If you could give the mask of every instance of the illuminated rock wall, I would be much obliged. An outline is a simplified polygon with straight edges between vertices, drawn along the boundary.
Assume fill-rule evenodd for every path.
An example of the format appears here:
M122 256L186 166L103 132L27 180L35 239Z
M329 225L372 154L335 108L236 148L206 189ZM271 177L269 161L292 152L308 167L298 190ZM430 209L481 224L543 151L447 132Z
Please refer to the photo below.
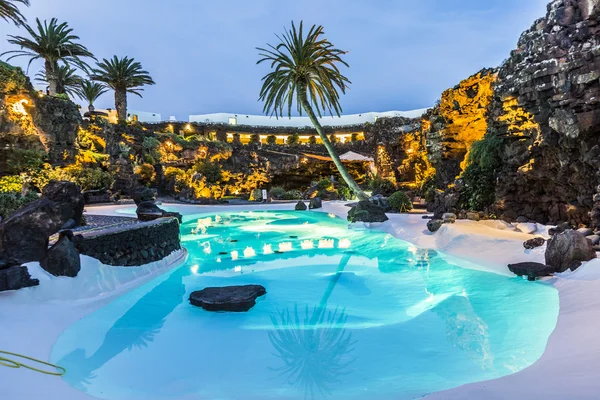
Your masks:
M503 167L498 177L496 213L510 220L522 216L542 222L568 221L577 224L589 222L588 213L593 205L592 199L600 178L600 3L596 0L557 0L549 3L547 15L534 23L531 29L523 33L515 50L499 71L494 100L490 107L490 132L505 139L502 155Z

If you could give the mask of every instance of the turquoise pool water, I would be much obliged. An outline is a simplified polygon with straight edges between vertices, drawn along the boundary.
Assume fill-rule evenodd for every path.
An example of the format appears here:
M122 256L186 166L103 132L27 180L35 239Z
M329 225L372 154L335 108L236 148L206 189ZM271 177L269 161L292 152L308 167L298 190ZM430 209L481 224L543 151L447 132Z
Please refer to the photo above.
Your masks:
M461 262L434 251L420 249L377 230L349 229L345 220L319 212L247 212L198 216L181 225L182 240L190 255L187 262L78 321L64 332L54 346L51 361L68 369L64 379L72 386L102 399L409 399L472 382L500 377L526 368L541 356L558 317L558 292L550 285L460 267ZM249 284L265 285L267 292L248 313L211 313L188 304L189 293L207 286Z

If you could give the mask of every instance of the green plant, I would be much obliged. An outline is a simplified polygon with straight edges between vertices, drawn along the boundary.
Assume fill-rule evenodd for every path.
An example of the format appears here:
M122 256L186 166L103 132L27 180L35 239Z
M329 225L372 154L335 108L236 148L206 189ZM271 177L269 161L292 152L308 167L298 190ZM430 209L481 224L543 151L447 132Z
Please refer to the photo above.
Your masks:
M7 63L0 61L0 93L13 94L29 91L33 89L29 80L23 72L21 68L13 66Z
M117 111L118 121L125 121L127 116L127 93L131 93L141 97L142 87L146 85L154 85L155 83L147 71L143 70L141 63L137 62L132 58L127 57L120 58L115 56L111 59L105 59L101 62L97 63L97 68L93 69L92 79L96 81L102 82L115 91L115 107Z
M299 113L306 112L322 141L342 178L360 200L367 200L366 196L348 172L325 133L317 117L326 112L340 116L342 109L339 101L340 93L345 93L350 82L341 72L339 66L349 66L341 57L347 53L336 48L324 36L324 30L322 26L313 25L305 36L303 32L303 23L301 22L298 30L292 21L292 27L277 38L281 41L276 45L269 45L265 48L258 48L261 57L257 63L268 62L272 71L262 78L263 84L258 98L264 102L264 113L282 117L285 112L290 117L294 101Z
M65 100L70 100L69 95L65 93L56 93L53 97L58 99Z
M464 183L460 193L460 199L463 208L479 211L493 204L495 200L495 193L497 177L497 172L500 168L502 164L501 153L503 145L503 140L491 133L487 133L483 139L474 143L471 148L467 162L468 164L461 176Z
M333 182L329 179L327 178L323 178L317 183L317 187L321 190L332 191L334 188Z
M83 79L78 75L76 70L67 65L60 65L55 68L54 75L57 87L55 97L68 100L70 96L76 96L79 88ZM46 74L45 70L35 75L38 82L49 83L49 80Z
M94 111L93 103L103 94L107 91L107 87L103 83L94 82L90 80L82 80L76 89L76 93L79 98L86 101L88 103L88 107L90 111Z
M430 187L425 193L424 198L427 203L434 203L437 194L437 190L433 187Z
M276 142L276 136L274 135L268 135L266 139L268 145L269 144L275 144Z
M287 143L291 145L296 144L299 142L299 134L296 132L289 136L288 135Z
M255 144L259 144L260 142L260 136L256 134L252 134L250 138L250 143Z
M136 167L134 171L135 174L138 175L141 182L146 185L150 185L156 178L156 174L154 166L150 164L145 163Z
M23 180L20 176L16 175L8 175L0 178L0 193L6 193L10 192L21 193L23 186Z
M282 199L284 196L286 192L284 188L280 187L273 187L269 192L272 198L278 199Z
M389 200L390 206L394 211L403 212L412 210L413 206L411 199L409 198L407 194L401 191L397 191L390 196L388 200Z
M215 184L222 180L222 170L221 166L217 163L208 162L204 161L200 161L194 166L194 170L201 175L206 178L206 183L211 184Z
M40 150L31 150L12 147L4 152L6 158L7 174L18 174L28 170L40 168L43 165L46 158L46 153Z
M352 200L354 197L351 191L348 187L344 185L340 185L337 190L338 194L338 197L342 200Z
M389 196L396 191L396 185L390 180L376 177L368 184L371 190L373 195L381 194L385 196Z
M310 136L309 140L309 144L313 145L317 143L316 137L314 136Z
M294 189L288 191L283 195L283 199L288 200L298 200L302 199L302 192L298 190Z
M30 59L29 63L39 59L44 60L45 76L48 82L50 95L56 95L58 87L58 72L59 62L68 65L74 65L85 69L89 66L82 59L88 57L94 58L93 54L84 46L76 42L80 37L73 35L73 31L66 22L59 24L57 18L52 18L49 23L45 20L43 24L40 20L36 18L37 27L37 31L28 25L24 25L31 38L21 36L9 35L8 42L21 48L18 50L13 50L5 52L1 55L10 54L6 61L16 57L27 57Z
M23 196L21 193L13 192L0 192L0 216L3 220L7 218L20 208L38 199L37 194L30 192Z
M249 200L252 201L261 201L263 200L262 195L262 190L258 189L253 189L251 192Z
M351 142L357 142L358 140L358 134L356 133L352 133L351 136Z

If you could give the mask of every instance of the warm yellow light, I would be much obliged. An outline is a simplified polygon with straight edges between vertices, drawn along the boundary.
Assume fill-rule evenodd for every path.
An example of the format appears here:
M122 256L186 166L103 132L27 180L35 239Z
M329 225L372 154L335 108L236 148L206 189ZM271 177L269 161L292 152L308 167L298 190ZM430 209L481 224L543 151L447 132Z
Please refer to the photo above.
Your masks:
M250 247L246 247L246 248L243 252L245 258L247 258L255 256L256 254L255 250L252 247L248 246Z
M193 274L198 274L199 266L200 265L195 265L190 268L190 269Z
M240 266L235 266L234 268L234 272L236 272L241 273L242 271L242 267Z
M231 252L231 256L233 261L237 260L239 256L239 254L237 250L235 250Z
M334 240L332 239L320 239L319 242L318 248L324 249L325 248L334 248Z
M29 104L29 102L27 99L23 99L13 103L12 108L13 112L25 116L28 114L24 107L25 104Z
M351 242L349 239L345 238L343 239L341 239L338 244L338 248L342 249L346 249L350 247L351 246Z
M273 253L272 246L271 244L265 244L263 247L263 253L266 255L272 254Z
M190 124L186 124L185 129L185 130L190 131L192 129Z
M312 240L305 240L301 242L301 248L304 250L312 249L314 248L314 244Z
M278 247L280 252L291 251L292 251L292 243L290 242L282 242L284 243L280 243Z

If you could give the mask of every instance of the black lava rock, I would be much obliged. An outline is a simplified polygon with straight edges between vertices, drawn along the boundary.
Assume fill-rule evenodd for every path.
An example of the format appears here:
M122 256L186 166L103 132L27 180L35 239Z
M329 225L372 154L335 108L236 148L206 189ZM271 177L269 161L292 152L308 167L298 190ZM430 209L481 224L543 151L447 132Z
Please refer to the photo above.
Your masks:
M208 311L246 312L254 306L257 298L266 294L265 287L258 285L246 285L244 286L210 287L192 293L189 299L191 304L202 308Z

